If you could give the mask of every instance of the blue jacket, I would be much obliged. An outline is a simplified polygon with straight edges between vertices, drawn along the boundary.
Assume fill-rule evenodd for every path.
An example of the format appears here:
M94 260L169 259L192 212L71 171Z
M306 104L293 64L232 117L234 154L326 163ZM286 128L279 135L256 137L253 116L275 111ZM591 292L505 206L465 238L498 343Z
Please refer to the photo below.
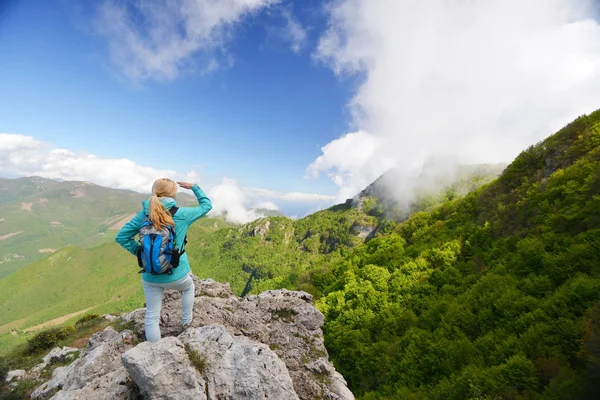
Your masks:
M183 248L183 243L189 226L207 213L212 209L212 203L200 187L196 183L191 189L198 200L199 205L195 207L180 207L173 217L175 225L176 244L179 248ZM148 216L149 199L142 202L143 209L126 224L118 233L115 240L124 248L134 255L136 255L137 251L141 245L135 238L142 224ZM145 281L156 283L163 283L172 282L180 279L190 272L190 266L187 253L186 251L181 257L179 266L173 270L171 275L166 274L154 275L147 273L142 274ZM161 198L161 202L165 207L168 210L176 205L175 199L170 198Z

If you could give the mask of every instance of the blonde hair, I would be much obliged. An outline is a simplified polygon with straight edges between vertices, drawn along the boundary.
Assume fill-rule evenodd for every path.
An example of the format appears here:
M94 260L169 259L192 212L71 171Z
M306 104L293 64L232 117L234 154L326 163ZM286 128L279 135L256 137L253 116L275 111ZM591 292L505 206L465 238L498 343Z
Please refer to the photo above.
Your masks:
M165 228L167 225L174 226L174 222L171 215L160 202L159 197L168 197L175 198L177 193L177 186L175 182L166 178L162 178L155 181L152 187L152 196L149 203L149 220L151 221L152 225L158 228Z

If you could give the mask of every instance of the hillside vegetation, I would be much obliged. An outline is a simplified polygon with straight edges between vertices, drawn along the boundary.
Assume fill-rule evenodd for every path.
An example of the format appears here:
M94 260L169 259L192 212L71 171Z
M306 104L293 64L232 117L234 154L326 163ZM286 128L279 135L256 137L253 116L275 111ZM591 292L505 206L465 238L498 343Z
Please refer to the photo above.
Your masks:
M329 268L310 270L311 281L320 297L317 304L326 316L325 328L326 344L335 365L348 380L351 389L363 399L571 399L600 398L600 111L578 119L548 139L522 152L497 180L460 199L447 202L429 212L419 212L387 234L354 249L346 257Z
M350 249L372 238L390 233L396 225L391 219L402 220L415 211L426 210L451 198L458 198L472 190L494 179L500 173L499 166L474 166L460 168L450 178L437 182L437 188L430 181L428 190L424 190L409 204L402 203L394 195L394 178L399 176L396 170L389 171L353 199L341 204L297 220L281 217L263 218L239 227L222 230L203 237L199 243L187 247L193 260L199 260L194 272L200 277L210 277L217 280L229 282L236 293L240 295L255 293L274 288L300 289L317 294L307 272L311 269L327 270L333 262L343 259Z
M60 182L37 177L14 179L0 179L0 280L22 267L49 255L65 246L87 246L100 243L104 240L103 235L110 227L138 210L141 201L148 196L133 192L106 188L87 182Z

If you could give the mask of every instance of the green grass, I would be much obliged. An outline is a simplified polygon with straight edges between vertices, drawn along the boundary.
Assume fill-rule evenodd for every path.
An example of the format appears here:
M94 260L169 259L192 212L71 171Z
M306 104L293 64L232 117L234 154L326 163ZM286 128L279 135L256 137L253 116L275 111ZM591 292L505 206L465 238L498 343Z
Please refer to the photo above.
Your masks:
M139 210L140 203L147 195L121 190L107 188L80 182L57 182L41 178L22 178L12 180L0 178L0 189L4 202L0 203L0 236L19 233L0 241L0 279L35 261L46 257L48 253L39 250L50 249L57 250L68 245L72 245L85 247L107 241L103 235L110 227L121 219ZM22 207L26 203L30 207Z
M135 259L114 243L107 243L92 249L84 249L73 247L67 247L44 259L23 268L0 281L0 305L3 311L0 315L0 354L6 352L12 345L23 342L21 336L28 337L22 330L87 308L92 308L91 312L98 314L133 309L143 305L143 295ZM10 333L11 329L16 330L17 336Z
M206 364L207 360L205 356L202 355L196 350L191 347L190 344L185 344L184 347L187 354L190 360L199 373L202 375L204 374L206 368Z

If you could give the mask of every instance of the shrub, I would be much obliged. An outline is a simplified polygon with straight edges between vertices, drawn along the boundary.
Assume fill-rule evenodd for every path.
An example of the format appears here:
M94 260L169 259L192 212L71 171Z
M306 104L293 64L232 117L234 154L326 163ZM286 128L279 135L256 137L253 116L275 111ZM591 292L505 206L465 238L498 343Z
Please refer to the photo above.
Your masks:
M81 327L79 326L89 325L95 322L99 322L103 318L97 314L87 314L81 318L75 323L75 327Z
M30 339L28 339L27 344L25 351L26 354L33 354L39 351L49 349L56 345L60 340L64 340L71 334L76 331L73 326L66 326L59 328L54 328L43 331L40 332Z

